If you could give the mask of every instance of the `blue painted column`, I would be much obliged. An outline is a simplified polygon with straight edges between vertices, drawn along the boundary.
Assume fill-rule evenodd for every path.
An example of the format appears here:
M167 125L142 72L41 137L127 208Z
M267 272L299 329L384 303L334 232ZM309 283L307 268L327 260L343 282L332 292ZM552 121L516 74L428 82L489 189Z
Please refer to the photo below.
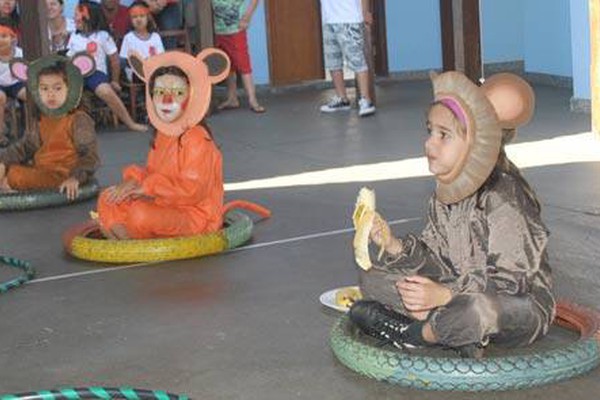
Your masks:
M589 13L588 0L570 0L571 25L574 29L571 29L572 61L573 69L573 99L587 100L591 99L591 88L590 71L591 57L590 50L591 46L590 37Z

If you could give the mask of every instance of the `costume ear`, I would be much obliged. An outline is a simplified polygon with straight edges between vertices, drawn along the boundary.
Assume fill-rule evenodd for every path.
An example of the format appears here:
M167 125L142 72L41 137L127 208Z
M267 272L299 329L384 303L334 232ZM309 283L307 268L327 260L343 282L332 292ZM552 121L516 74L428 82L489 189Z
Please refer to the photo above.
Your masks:
M10 61L10 70L13 76L19 80L25 82L27 81L28 64L26 60L21 58L15 58Z
M527 123L532 117L535 106L535 96L532 87L525 80L518 76L510 73L500 73L492 76L485 81L481 88L495 109L501 127L505 129L514 129Z
M73 65L77 67L83 76L86 77L91 75L95 72L96 68L95 62L94 58L89 55L88 53L84 52L79 52L73 56L71 61Z
M144 71L143 67L144 59L142 55L135 50L131 50L128 54L128 62L133 71L142 81L146 82L146 79L144 75Z
M200 52L196 57L199 60L203 62L208 66L210 81L214 84L221 82L229 75L230 67L230 61L228 56L223 51L213 48L207 48Z

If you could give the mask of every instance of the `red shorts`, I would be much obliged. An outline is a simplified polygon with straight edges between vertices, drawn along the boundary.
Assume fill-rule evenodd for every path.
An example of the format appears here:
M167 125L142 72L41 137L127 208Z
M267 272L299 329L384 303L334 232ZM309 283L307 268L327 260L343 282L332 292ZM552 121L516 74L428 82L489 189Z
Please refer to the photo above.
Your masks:
M242 74L250 74L252 71L248 48L247 35L246 30L243 30L237 33L226 35L215 35L216 46L225 52L230 57L232 71L236 71Z

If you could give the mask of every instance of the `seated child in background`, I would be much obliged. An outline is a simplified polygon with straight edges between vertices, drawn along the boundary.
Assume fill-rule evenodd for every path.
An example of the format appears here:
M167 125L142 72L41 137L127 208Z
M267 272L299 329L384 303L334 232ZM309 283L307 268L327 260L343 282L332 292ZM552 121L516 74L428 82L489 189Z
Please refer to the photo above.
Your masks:
M215 49L206 49L196 57L182 52L167 52L144 60L142 56L134 52L129 55L130 64L137 76L146 83L146 105L149 118L156 131L146 166L129 165L123 172L123 182L102 192L98 201L98 217L101 230L110 239L139 239L195 235L220 230L223 222L223 186L222 157L209 131L202 123L210 102L212 84L224 79L229 71L229 63L225 54ZM219 71L207 68L207 64L220 67Z
M17 40L17 35L12 22L10 19L0 17L0 147L6 147L10 143L6 133L7 129L5 121L5 109L8 98L17 99L24 101L26 100L26 93L25 84L11 75L9 63L12 59L24 57L22 49L16 46Z
M129 31L124 37L121 46L120 53L121 63L126 65L126 60L130 51L137 51L144 59L154 55L164 53L165 50L160 36L156 31L156 26L149 9L145 2L140 0L133 3L129 8L129 15L131 19L133 30ZM132 73L131 69L126 67L127 80L132 81Z
M66 57L54 55L42 58L28 66L23 60L18 60L11 64L12 71L20 80L27 80L29 90L40 110L39 129L26 133L24 137L0 153L0 190L15 191L42 189L58 189L72 199L78 197L80 185L90 181L99 164L94 123L89 115L77 109L83 88L82 70L86 74L93 72L93 60L87 55L76 56L72 61L80 66L81 70Z
M96 65L96 72L90 76L85 78L85 87L92 91L105 102L121 121L130 129L136 131L146 131L148 126L137 123L133 120L116 92L122 90L119 83L120 71L120 64L116 44L108 32L105 20L99 5L90 1L81 0L75 11L75 22L78 30L70 36L67 46L68 50L67 55L72 56L80 52L84 51L94 58ZM111 70L111 79L110 84L106 60L107 56L110 62Z
M424 147L430 169L437 181L436 192L430 200L425 229L419 237L394 238L387 223L375 212L370 236L372 241L384 250L383 258L366 271L361 271L360 284L365 300L356 302L350 309L350 319L364 332L400 347L409 346L439 345L455 348L465 357L479 357L488 341L511 346L527 345L547 333L555 315L555 302L552 292L552 278L546 252L548 232L540 217L540 205L533 191L504 151L503 128L508 134L531 117L534 99L532 88L524 81L512 74L500 74L491 78L480 89L459 72L448 72L432 78L435 98L428 112L427 127L429 135Z

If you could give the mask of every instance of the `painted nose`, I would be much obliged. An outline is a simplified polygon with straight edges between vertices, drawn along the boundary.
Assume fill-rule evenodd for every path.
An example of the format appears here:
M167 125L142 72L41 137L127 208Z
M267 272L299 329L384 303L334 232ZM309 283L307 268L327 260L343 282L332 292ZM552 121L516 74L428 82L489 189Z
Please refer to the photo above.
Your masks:
M163 98L163 103L166 104L172 104L173 102L173 96L170 94L165 94Z

